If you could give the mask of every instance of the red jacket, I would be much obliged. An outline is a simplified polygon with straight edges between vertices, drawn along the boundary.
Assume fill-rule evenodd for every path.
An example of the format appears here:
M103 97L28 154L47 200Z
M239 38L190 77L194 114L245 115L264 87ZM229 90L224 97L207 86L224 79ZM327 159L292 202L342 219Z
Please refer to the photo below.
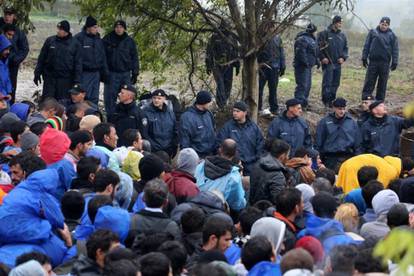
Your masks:
M176 198L178 203L185 201L189 198L196 196L199 192L199 189L196 184L196 179L188 173L181 171L176 170L171 172L171 176L165 182L167 183L169 190Z

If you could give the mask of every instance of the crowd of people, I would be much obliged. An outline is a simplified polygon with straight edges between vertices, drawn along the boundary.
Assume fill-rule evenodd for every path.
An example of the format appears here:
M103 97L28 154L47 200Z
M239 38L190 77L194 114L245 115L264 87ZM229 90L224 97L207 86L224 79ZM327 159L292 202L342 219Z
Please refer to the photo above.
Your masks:
M211 92L199 91L192 105L183 113L164 90L157 89L137 101L138 93L134 85L138 72L138 62L126 53L136 57L136 48L125 32L126 22L117 21L114 32L107 35L102 41L92 33L97 27L96 19L88 17L83 31L72 39L68 22L63 21L58 24L58 35L47 39L41 51L35 74L35 82L44 81L43 98L39 106L29 101L13 103L9 97L0 98L0 275L68 275L81 276L104 275L146 276L189 275L362 275L366 273L404 273L392 259L386 265L373 254L373 248L395 228L410 231L414 226L414 161L410 158L400 158L399 137L402 130L413 125L413 120L387 114L384 102L365 94L362 105L363 110L357 121L346 111L347 101L342 98L331 98L332 112L318 122L315 140L311 137L309 125L302 117L302 99L294 98L286 101L286 110L271 122L266 138L259 126L249 118L248 105L242 101L234 103L230 120L217 131L214 116L209 110L213 101ZM105 78L105 114L97 107L99 80ZM78 63L76 48L84 49L82 63ZM62 59L61 48L75 56ZM68 74L68 64L81 69ZM5 10L5 16L13 16L13 10Z

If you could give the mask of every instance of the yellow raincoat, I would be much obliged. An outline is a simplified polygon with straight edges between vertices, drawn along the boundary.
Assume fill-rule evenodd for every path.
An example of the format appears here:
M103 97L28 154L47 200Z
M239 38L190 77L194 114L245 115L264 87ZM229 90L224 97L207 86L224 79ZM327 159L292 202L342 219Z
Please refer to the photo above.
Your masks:
M396 157L388 156L383 158L372 154L363 154L351 158L346 161L341 165L336 182L336 186L341 187L346 194L355 189L359 187L357 176L358 171L361 167L366 166L372 166L377 168L379 173L378 179L386 188L390 181L396 178L398 178L401 172L401 159Z

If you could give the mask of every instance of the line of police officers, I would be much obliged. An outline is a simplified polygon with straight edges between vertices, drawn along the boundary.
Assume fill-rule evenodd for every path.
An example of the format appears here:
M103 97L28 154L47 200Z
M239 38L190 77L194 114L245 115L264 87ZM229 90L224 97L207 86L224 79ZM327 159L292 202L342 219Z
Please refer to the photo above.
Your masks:
M310 23L305 30L296 36L294 46L294 59L293 63L296 83L294 94L295 98L301 101L302 107L306 108L311 87L312 73L312 68L322 66L323 75L322 86L322 101L325 106L331 108L340 84L342 64L349 58L347 36L341 31L343 22L341 16L334 16L331 24L316 36L317 28L314 24ZM377 27L369 32L365 42L362 54L362 65L367 68L365 82L362 93L363 97L371 96L378 81L375 99L384 101L389 71L397 69L399 52L398 39L390 28L390 17L383 17ZM208 72L213 71L216 84L216 96L221 107L226 104L230 94L234 66L238 75L240 65L235 40L223 39L220 34L214 34L208 43L206 63ZM278 114L277 89L279 77L284 75L286 67L284 50L281 38L276 34L272 39L268 41L258 53L259 71L259 111L263 110L263 90L267 81L269 89L269 102L270 112ZM274 25L267 30L272 33Z

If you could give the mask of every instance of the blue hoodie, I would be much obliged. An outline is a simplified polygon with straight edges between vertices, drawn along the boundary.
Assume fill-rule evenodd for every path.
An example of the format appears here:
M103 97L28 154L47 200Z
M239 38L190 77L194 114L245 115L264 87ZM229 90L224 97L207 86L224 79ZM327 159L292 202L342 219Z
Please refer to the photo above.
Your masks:
M120 237L121 242L124 242L127 237L129 230L131 217L129 213L125 210L117 207L108 206L104 206L99 208L95 219L94 224L96 230L101 229L105 229L110 230L115 233Z
M4 59L0 59L0 93L5 96L6 95L10 94L12 90L12 86L9 73L8 64L8 58ZM10 47L11 47L11 43L4 35L0 35L0 53L4 51L6 49Z
M330 250L334 247L338 245L345 245L347 244L358 243L355 241L344 232L343 225L338 221L333 219L325 218L321 218L314 215L310 215L306 223L306 228L301 231L297 234L297 239L301 238L305 236L312 236L320 240L324 248L325 254L329 254Z
M282 275L280 269L280 265L269 261L262 261L253 266L248 273L248 276L278 276Z
M65 192L70 189L70 186L72 182L72 179L75 178L76 174L74 167L72 163L66 159L60 159L62 160L56 162L49 165L48 166L49 169L54 169L58 172L59 176L59 178L57 188L52 194L59 200L60 200Z
M16 114L19 119L25 122L26 122L29 112L29 105L22 103L14 103L10 108L10 112Z
M51 257L53 265L58 265L63 258L66 252L66 248L62 240L57 237L54 233L55 229L63 229L64 223L64 218L61 212L58 200L53 196L56 192L59 179L58 172L55 170L46 169L34 172L24 181L11 191L4 199L2 207L0 209L0 244L7 245L17 245L16 250L24 248L27 245L36 245L44 251L46 255ZM25 246L19 247L22 242Z

